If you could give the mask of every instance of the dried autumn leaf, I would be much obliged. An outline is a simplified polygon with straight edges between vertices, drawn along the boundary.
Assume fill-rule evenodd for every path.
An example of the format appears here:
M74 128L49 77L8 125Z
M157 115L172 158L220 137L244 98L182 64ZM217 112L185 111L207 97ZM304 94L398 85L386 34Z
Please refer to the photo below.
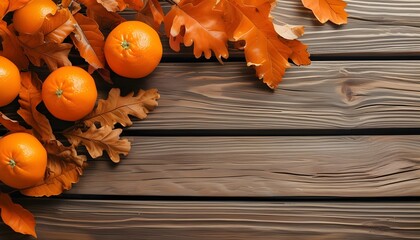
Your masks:
M129 8L131 8L137 11L138 11L142 10L145 6L145 1L146 1L146 4L151 1L149 0L148 2L148 0L125 0L125 2Z
M84 145L93 159L102 156L104 150L107 152L111 160L116 163L120 161L120 154L127 156L131 148L130 142L126 139L120 139L120 135L123 129L114 129L107 125L98 128L94 125L90 125L92 126L83 132L81 129L77 129L64 133L64 134L73 146Z
M282 37L288 40L292 40L296 39L300 37L304 34L304 27L302 26L295 26L280 22L281 23L275 24L274 25L275 31Z
M64 146L60 141L56 140L51 140L44 143L44 146L47 151L49 160L58 161L64 161L68 163L72 163L81 168L83 168L84 165L87 159L85 155L78 155L78 154L75 147L73 146Z
M13 132L26 132L31 133L31 131L20 125L19 122L11 119L1 112L0 113L0 124L4 126L8 131Z
M27 69L29 65L29 61L27 57L25 55L22 48L19 43L17 36L14 34L13 29L11 30L8 28L7 23L1 20L0 21L0 35L2 47L3 50L2 55L10 60L16 64L19 69Z
M348 15L345 11L345 7L348 5L342 0L302 0L303 5L314 13L319 22L324 23L328 21L328 20L334 23L339 25L347 23L347 19Z
M293 61L293 63L299 66L302 65L307 65L311 64L310 55L308 51L307 50L307 46L299 41L295 39L296 40L286 40L285 42L288 47L292 50L292 53L289 58Z
M45 62L50 70L51 71L55 70L58 68L64 66L71 66L72 64L68 58L69 53L73 45L68 43L64 43L44 42L44 36L40 31L32 35L20 35L18 38L24 50L24 52L31 62L36 66L41 67Z
M1 215L3 222L12 228L16 232L24 234L28 234L36 238L37 236L35 230L35 224L36 226L35 220L33 214L26 209L21 206L21 205L14 203L8 194L2 193L0 191L0 203Z
M96 0L97 2L103 6L107 11L112 12L121 11L125 9L127 5L124 0Z
M67 36L72 32L73 32L75 28L76 22L72 16L72 14L69 9L65 8L59 8L55 14L48 14L45 18L42 26L40 30L45 36L45 41L50 41L56 43L62 43Z
M81 14L77 13L74 17L77 23L75 25L74 34L70 35L73 42L79 51L80 55L95 69L104 68L105 64L105 58L103 50L104 44L104 37L98 26L94 20Z
M136 16L136 20L142 21L151 26L158 32L161 24L164 20L164 13L162 8L158 1L159 0L148 0L146 4L141 11L137 10L138 11L139 11Z
M243 47L248 66L254 66L258 77L271 88L275 89L281 81L286 69L290 66L288 59L291 55L292 51L282 40L276 32L270 17L270 12L275 0L263 0L254 5L246 4L244 0L224 0L220 2L224 8L225 15L225 19L227 23L227 29L230 40L235 42L242 41L246 44Z
M48 158L46 174L44 181L36 186L29 188L20 190L21 193L27 196L37 197L41 197L46 196L46 197L55 196L60 194L66 190L70 190L73 184L78 182L80 177L82 174L83 168L73 163L68 162L56 157L51 157L51 153L49 153Z
M180 43L183 42L187 46L191 46L194 42L194 54L196 58L199 58L203 53L208 60L211 56L211 52L213 51L217 59L221 62L223 58L228 58L227 37L223 16L223 11L215 7L217 0L209 0L207 1L183 1L178 5L174 5L170 11L166 15L164 20L166 33L169 38L171 48L175 51L180 51Z
M42 85L41 81L35 73L27 72L23 72L21 75L21 82L22 86L19 95L19 101L20 107L17 113L23 118L26 123L32 127L35 135L40 139L44 141L55 139L50 123L46 116L39 112L36 108L42 100L41 91Z
M114 28L119 24L122 22L126 21L124 18L117 13L113 12L110 12L95 0L78 0L78 2L84 5L87 9L87 16L95 20L95 21L99 26L102 29L100 30L109 31Z
M129 115L142 119L146 118L148 113L154 109L158 104L157 100L160 96L156 88L145 91L141 89L135 97L133 92L125 96L120 96L120 91L117 87L110 90L107 100L102 99L98 101L97 107L87 116L82 120L86 126L91 126L98 122L102 126L113 126L118 123L125 127L133 125Z

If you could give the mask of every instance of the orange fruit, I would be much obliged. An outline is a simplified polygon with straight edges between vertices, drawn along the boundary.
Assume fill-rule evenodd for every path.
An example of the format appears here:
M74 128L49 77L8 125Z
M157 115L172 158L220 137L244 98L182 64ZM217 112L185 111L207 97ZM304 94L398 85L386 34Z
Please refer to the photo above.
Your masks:
M11 187L19 189L31 187L43 180L47 164L47 152L41 143L33 136L27 133L12 133L0 139L0 181Z
M13 20L14 26L17 31L21 33L29 34L33 34L38 31L41 27L44 21L45 17L49 14L55 14L57 10L57 5L51 0L32 0L23 7L15 11L13 15Z
M163 48L158 34L151 26L139 21L127 21L120 24L109 33L105 42L104 51L106 60L110 68L116 73L121 76L129 78L141 78L147 76L157 67L162 57Z
M42 98L45 105L49 112L58 119L69 121L75 121L81 119L93 110L97 97L97 91L94 79L92 77L89 73L80 67L72 66L65 66L53 71L45 80L42 87Z
M19 70L15 64L8 59L0 55L0 107L4 106L12 102L16 98L19 93L21 85L21 81L20 74Z

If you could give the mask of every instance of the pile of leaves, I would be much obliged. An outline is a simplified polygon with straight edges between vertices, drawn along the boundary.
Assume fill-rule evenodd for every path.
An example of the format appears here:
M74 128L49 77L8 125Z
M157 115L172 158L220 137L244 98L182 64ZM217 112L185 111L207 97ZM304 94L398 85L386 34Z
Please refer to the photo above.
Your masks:
M42 26L35 34L21 34L14 30L12 21L5 21L4 17L27 4L31 0L1 0L0 7L0 33L2 48L1 54L11 60L22 70L45 66L51 71L63 66L73 65L69 58L70 51L77 48L79 56L87 62L89 73L97 71L108 84L112 82L103 52L104 40L107 33L120 23L126 20L119 13L127 8L135 12L135 19L148 23L158 31L163 23L164 30L173 51L180 51L181 45L193 46L194 56L198 58L203 55L208 59L213 55L221 62L229 57L229 45L244 51L247 66L253 66L258 77L272 89L276 89L291 61L298 66L310 64L307 46L296 39L304 33L304 26L295 26L284 23L274 24L270 12L276 4L276 0L191 0L169 1L173 7L165 14L158 0L68 0L56 1L59 7L56 13L47 15ZM17 113L24 121L25 125L9 118L0 112L0 123L10 132L27 132L37 137L48 151L48 165L43 183L30 188L18 190L24 195L37 197L58 195L72 187L78 180L86 166L87 156L80 153L79 146L83 145L91 158L101 157L104 150L112 161L119 162L121 155L127 155L130 150L130 142L120 136L124 128L116 128L116 123L125 128L132 125L131 116L143 119L156 107L159 94L156 89L121 96L118 88L111 89L106 100L101 99L94 110L87 116L62 132L56 134L46 115L40 112L42 80L34 72L24 71L22 75L22 86L19 96L19 109ZM8 193L0 192L1 216L4 222L17 232L36 236L34 216L18 204L13 203ZM311 10L322 24L329 20L336 24L347 23L346 4L343 0L302 0L303 5Z

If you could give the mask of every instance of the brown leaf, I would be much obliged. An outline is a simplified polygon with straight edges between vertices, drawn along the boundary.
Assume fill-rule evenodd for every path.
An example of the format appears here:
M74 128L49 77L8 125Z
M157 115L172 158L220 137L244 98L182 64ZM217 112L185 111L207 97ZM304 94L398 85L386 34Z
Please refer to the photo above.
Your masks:
M40 30L45 36L45 41L50 41L56 43L62 43L69 34L74 31L76 22L72 16L72 14L69 9L65 8L59 8L55 14L48 14L45 18L42 26Z
M104 37L98 26L94 20L81 14L77 13L74 17L76 21L74 32L71 36L73 42L79 51L80 55L95 69L104 68L105 64L105 58L103 50L105 42Z
M280 36L288 40L292 40L296 39L300 37L304 34L304 27L302 26L295 26L280 22L276 24L274 24L275 30Z
M20 190L21 193L27 196L37 197L41 197L45 196L48 197L57 195L61 194L64 190L70 190L73 184L78 182L79 178L82 173L83 168L73 163L67 162L55 157L51 157L49 153L49 158L47 164L46 176L43 183L37 185L37 186L25 189Z
M324 23L328 21L328 20L334 23L339 25L347 23L347 19L348 15L345 11L345 7L348 5L342 0L302 0L303 5L314 13L319 22Z
M87 126L91 126L96 123L100 123L101 126L113 126L118 123L125 127L133 125L129 115L142 119L146 118L148 113L154 109L158 104L157 100L160 96L156 88L145 91L141 89L135 97L133 92L125 96L120 96L120 91L117 87L110 90L107 100L100 99L97 106L98 107L82 120Z
M22 86L19 95L19 100L20 108L17 112L24 120L26 123L32 127L35 135L41 140L46 141L55 139L49 120L41 113L36 109L38 105L42 100L41 90L42 88L42 82L35 73L27 72L23 72L21 75L21 82Z
M17 37L14 33L13 29L11 30L8 28L7 23L1 20L0 21L0 35L2 46L3 51L2 55L10 60L16 64L19 69L27 69L29 65L29 61L28 59L25 55L23 51L23 49L20 45Z
M68 43L63 43L45 42L43 34L40 31L32 35L20 35L18 38L23 48L26 55L32 63L36 66L41 67L43 64L45 62L50 70L51 71L55 70L60 67L65 66L71 66L72 64L68 58L69 53L73 45Z
M223 18L223 11L215 7L217 0L207 1L183 1L178 5L174 5L165 17L165 31L170 40L170 45L173 50L179 51L180 47L179 45L181 41L187 46L191 46L194 42L194 54L197 59L204 53L204 55L208 60L211 56L211 52L213 51L217 59L221 62L222 57L226 59L228 58L227 40L228 39Z
M60 141L56 140L50 140L45 143L44 146L47 151L49 161L53 160L54 161L64 161L68 163L74 164L79 167L82 168L84 165L87 159L85 155L78 155L78 154L75 147L74 146L70 146L68 147L63 145Z
M256 5L245 4L243 0L225 0L220 2L224 8L225 16L225 20L227 23L227 29L230 40L236 42L244 42L243 48L245 52L246 61L248 66L254 66L258 77L271 88L275 89L281 81L286 69L290 66L288 59L291 55L292 51L282 40L276 32L270 17L270 12L275 0L263 0L254 3Z
M151 26L158 32L161 24L164 20L164 13L162 8L158 0L148 0L146 4L141 11L138 12L136 18L137 20L142 21Z
M65 133L64 134L73 146L84 145L93 159L102 156L104 150L107 152L111 160L116 163L120 161L120 154L127 156L131 148L130 142L126 139L120 139L120 135L123 129L112 129L112 127L105 125L100 128L96 128L95 124L91 126L88 130L84 132L80 129L76 129Z
M100 4L95 0L79 0L77 1L87 7L87 16L93 19L94 19L101 29L105 31L109 31L114 28L119 24L122 22L126 21L124 18L117 13L113 12L109 12L104 6Z
M13 133L14 132L24 132L31 133L31 131L20 125L18 121L13 120L9 118L4 114L1 111L0 114L0 124L4 126L7 130Z
M292 50L292 53L290 57L289 57L294 63L295 64L299 66L302 65L309 65L311 64L310 55L308 51L307 50L307 46L299 41L299 40L294 39L296 40L286 40L285 42L288 47Z
M36 238L37 236L35 230L35 219L32 213L27 210L20 205L14 203L8 194L2 193L0 191L0 203L1 215L3 222L12 228L16 232L24 234L28 234Z
M145 6L145 5L144 1L149 2L153 0L124 0L128 7L129 7L137 11L138 11L142 10Z

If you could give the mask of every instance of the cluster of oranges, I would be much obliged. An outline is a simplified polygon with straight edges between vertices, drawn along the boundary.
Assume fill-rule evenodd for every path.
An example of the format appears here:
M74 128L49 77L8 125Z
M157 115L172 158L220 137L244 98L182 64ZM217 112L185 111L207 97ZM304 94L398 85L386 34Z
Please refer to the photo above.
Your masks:
M145 23L134 21L127 21L119 25L109 33L105 42L104 53L108 66L118 75L129 78L142 78L151 73L158 65L162 56L162 45L156 31ZM93 110L97 97L97 91L94 79L89 73L80 67L72 66L64 66L50 73L43 83L42 88L42 100L49 112L56 118L67 121L76 121L81 119ZM47 162L47 152L39 140L29 133L13 133L0 138L0 181L13 188L21 189L34 186L44 178ZM45 17L49 14L54 14L57 10L56 4L51 0L32 0L22 8L14 12L13 19L14 26L17 31L24 34L34 34L42 25ZM6 106L18 96L21 86L20 72L14 63L4 57L0 56L0 107Z

